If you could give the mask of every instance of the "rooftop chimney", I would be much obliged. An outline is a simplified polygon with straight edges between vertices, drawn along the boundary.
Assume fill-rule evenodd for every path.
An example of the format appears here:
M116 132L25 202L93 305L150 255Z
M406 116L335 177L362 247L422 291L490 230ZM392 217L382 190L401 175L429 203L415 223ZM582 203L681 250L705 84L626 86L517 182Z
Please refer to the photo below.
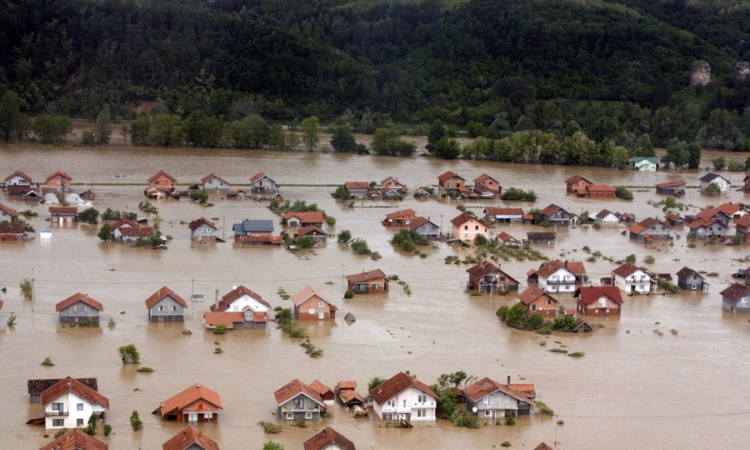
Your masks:
M217 309L218 311L219 305L219 291L217 288L215 291L215 309Z
M507 376L507 385L505 386L509 387L510 385L511 380L511 376L509 376L511 375Z

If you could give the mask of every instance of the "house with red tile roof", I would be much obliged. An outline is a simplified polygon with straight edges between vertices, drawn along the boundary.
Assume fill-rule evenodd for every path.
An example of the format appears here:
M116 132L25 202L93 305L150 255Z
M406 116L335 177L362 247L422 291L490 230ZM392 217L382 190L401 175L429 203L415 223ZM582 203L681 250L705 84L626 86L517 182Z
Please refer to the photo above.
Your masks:
M746 239L750 231L750 215L745 215L735 221L736 233L742 235Z
M536 286L531 286L517 295L517 299L527 308L530 313L538 313L548 317L554 318L557 314L558 307L560 303L542 289Z
M4 181L6 188L10 186L30 186L33 182L32 178L21 171L17 170L10 175L5 178Z
M733 220L735 220L748 214L748 212L745 208L743 203L735 203L729 202L721 204L717 208L718 210L726 214Z
M211 329L220 324L227 325L228 328L265 328L268 321L269 311L272 309L270 304L259 295L244 286L240 285L222 297L221 301L217 301L210 307L210 311L204 314L205 323L207 328Z
M584 315L603 316L609 316L620 315L623 302L620 290L615 286L581 286L574 294L576 301L576 308L578 312Z
M496 198L502 193L502 189L498 181L490 176L486 174L482 174L474 180L475 185L473 191L477 194L482 198Z
M553 448L546 444L547 443L542 442L536 447L532 450L554 450Z
M230 189L230 185L228 181L217 175L212 173L201 179L202 186L205 191L224 191Z
M307 286L290 297L294 306L294 315L296 320L335 320L336 312L338 308L323 294L310 286Z
M249 180L251 184L251 192L253 193L270 194L278 192L278 186L276 182L268 176L262 172L260 172L254 176Z
M381 196L388 197L401 196L407 193L408 191L407 185L403 184L395 178L390 176L380 182L381 186L380 191Z
M508 383L503 384L486 377L466 387L462 391L463 396L466 400L466 411L472 411L479 419L492 419L505 417L508 415L520 415L529 414L533 406L532 401L523 391L514 390L514 385L510 384L510 377L508 377Z
M153 322L161 322L184 321L184 312L188 307L187 302L168 287L164 286L151 295L145 302L146 306L148 310L149 320Z
M128 243L135 243L140 241L138 240L146 240L150 239L154 235L156 231L154 227L142 226L138 226L134 227L120 227L120 238L123 242Z
M347 289L357 294L367 294L388 292L389 286L389 281L384 272L378 269L346 276L348 284Z
M677 198L681 197L685 194L686 184L685 180L673 180L671 181L664 182L655 185L657 194L668 195L673 196Z
M342 404L347 407L359 407L362 412L360 415L366 414L366 412L360 408L366 403L362 397L356 390L357 385L356 381L341 381L337 383L335 391L336 391Z
M176 434L162 445L162 450L220 450L218 444L201 431L192 426L188 426Z
M111 225L111 229L115 240L122 240L122 228L135 228L139 226L137 223L129 219L120 219Z
M159 415L166 420L175 420L179 422L208 422L217 421L219 411L223 409L222 403L218 394L214 391L199 384L195 384L181 392L163 401L153 413Z
M521 245L521 241L520 241L508 233L504 231L499 232L496 237L497 239L502 245L514 247L518 247Z
M648 218L628 228L630 239L643 241L656 240L667 240L671 239L670 232L670 226L666 221L653 218Z
M450 221L453 227L452 232L452 237L463 242L473 243L477 235L481 235L488 239L489 235L489 228L481 222L478 218L466 212L464 212Z
M704 292L708 292L709 284L704 277L698 272L685 266L676 273L678 281L676 282L681 289L690 290L699 290Z
M440 235L440 227L428 218L422 217L417 217L408 225L410 229L414 231L422 236L428 240L435 240L439 239Z
M323 212L319 211L311 211L309 212L292 212L286 213L283 217L284 223L289 227L321 226L326 221Z
M30 403L41 403L41 399L42 393L63 379L31 379L27 380L27 388L30 399ZM98 382L97 378L75 378L78 382L82 383L95 391L98 391Z
M4 222L0 224L0 241L14 241L23 240L28 238L28 234L26 231L25 224L21 223L8 223Z
M352 198L364 198L367 196L370 189L370 183L365 181L348 181L344 183L344 187L349 193Z
M50 222L53 223L62 225L65 224L70 224L77 221L78 215L78 210L76 206L49 206Z
M285 420L298 420L302 419L311 420L319 420L326 412L326 406L319 393L306 384L296 379L273 392L275 397L278 410L278 418Z
M373 410L380 420L391 421L402 423L409 423L413 421L436 421L436 410L437 396L428 385L420 381L407 371L398 373L388 380L371 390L369 394L373 401Z
M327 427L303 443L303 450L356 450L355 444L350 440L332 428Z
M323 401L333 401L335 397L335 394L333 390L318 380L314 380L309 386L314 390L319 393Z
M109 408L109 400L95 390L75 379L68 377L59 381L48 388L41 394L41 403L45 413L45 429L80 428L87 425L89 418L93 415L102 416Z
M628 293L649 294L652 281L651 276L642 269L630 263L625 263L613 270L612 275L613 285Z
M39 450L108 450L108 445L92 436L89 435L80 428L74 428L54 440L48 444L40 448Z
M103 305L99 302L79 292L56 304L56 310L59 314L59 319L61 323L71 323L94 324L98 326L100 312L103 311Z
M620 217L610 211L606 209L604 209L597 213L594 219L600 226L618 226L620 222Z
M539 287L547 292L554 293L573 293L577 285L580 285L587 280L586 270L583 262L571 261L550 261L542 263L538 269L533 269L527 272L527 281L530 283L537 283Z
M616 197L616 189L611 186L603 184L592 184L587 187L587 193L584 197L595 199L595 198L604 199L612 199Z
M712 236L721 237L727 234L728 230L727 226L715 219L705 219L691 222L688 226L690 233L694 233L696 239L707 239Z
M710 207L706 207L694 216L688 216L688 222L690 223L694 221L706 220L715 219L726 227L728 227L732 219L732 214L724 212L720 208Z
M18 217L18 212L13 209L5 205L0 203L0 222L11 222L14 218Z
M467 285L467 290L482 292L506 292L518 290L519 282L489 261L483 261L466 270L469 275L469 279Z
M190 222L189 226L188 226L191 231L191 240L196 241L215 241L217 238L218 226L211 221L201 216L200 218L194 221Z
M63 171L58 170L46 178L46 182L45 191L56 192L69 192L71 189L71 183L73 179L72 177Z
M148 179L149 185L144 192L145 195L151 198L160 197L164 197L172 194L175 190L177 179L172 176L163 170L161 170Z
M300 227L294 235L294 242L297 243L301 238L306 237L313 239L315 245L321 244L325 244L327 240L328 234L322 229L316 226L306 226L304 227Z
M588 186L592 184L590 181L579 175L574 175L576 176L571 177L566 180L566 190L568 194L575 194L585 191Z
M402 227L409 226L412 221L416 219L416 212L412 209L405 209L386 214L386 219L381 223L385 226L390 227Z
M722 308L730 312L737 313L750 313L750 287L739 283L733 283L732 285L720 292L722 299Z
M573 214L570 213L563 208L555 204L551 204L541 210L541 218L542 222L547 222L552 225L563 226L569 226L573 219Z
M452 171L448 171L438 176L438 181L439 191L441 194L454 195L468 194L468 190L465 186L465 179Z
M484 210L485 217L497 223L504 223L508 224L513 223L522 223L523 221L524 212L522 208L487 207Z

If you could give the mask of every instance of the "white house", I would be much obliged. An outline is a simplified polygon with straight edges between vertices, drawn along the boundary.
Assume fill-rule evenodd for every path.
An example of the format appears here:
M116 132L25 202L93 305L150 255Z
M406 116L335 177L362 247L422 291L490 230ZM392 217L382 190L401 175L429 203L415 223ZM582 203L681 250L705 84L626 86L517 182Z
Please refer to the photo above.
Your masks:
M550 261L542 264L539 269L527 272L529 282L536 282L540 288L549 293L572 293L575 291L577 284L581 284L586 276L586 271L582 262L568 261Z
M634 170L641 171L657 171L659 162L657 157L634 157L633 160Z
M526 392L530 391L535 392L534 384L520 385L511 385L509 381L504 385L489 378L484 378L463 389L463 393L467 403L467 410L473 412L479 418L492 419L509 415L529 414L532 408L532 397Z
M405 422L416 421L436 421L436 410L437 396L428 385L419 381L407 371L399 373L379 386L370 391L370 395L373 399L373 409L380 420Z
M209 308L215 312L243 312L245 323L261 323L265 325L271 305L260 296L247 288L243 286L239 286L221 298L223 299L219 302L217 297L217 302Z
M31 185L32 181L31 177L18 170L9 176L5 178L4 182L5 182L6 186L13 185L20 185L27 186Z
M715 183L719 188L722 193L726 193L731 185L730 181L720 175L713 173L709 173L700 178L701 183L700 188L702 193L706 193L706 190L711 183Z
M66 428L70 429L84 427L92 415L101 415L110 408L108 399L79 381L68 377L51 386L42 393L41 402L45 412L45 429L57 429Z
M627 293L649 294L650 290L652 279L645 271L630 263L625 263L613 271L612 274L613 281L615 286Z
M126 219L122 219L112 224L111 228L115 240L121 240L123 237L122 229L126 228L137 228L139 225L133 221Z
M595 217L596 222L603 226L618 226L621 220L613 213L606 209L601 210Z
M226 180L212 173L200 180L204 190L209 191L218 191L227 190L230 188L230 184Z

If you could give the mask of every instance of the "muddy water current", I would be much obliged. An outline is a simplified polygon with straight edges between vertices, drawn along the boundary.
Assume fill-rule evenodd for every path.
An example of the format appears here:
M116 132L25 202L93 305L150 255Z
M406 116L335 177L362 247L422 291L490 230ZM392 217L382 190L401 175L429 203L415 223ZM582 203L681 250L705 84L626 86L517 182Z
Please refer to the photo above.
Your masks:
M653 184L682 177L692 186L683 200L692 214L702 206L746 199L736 190L721 198L702 197L695 187L703 171L643 173L602 169L309 153L114 147L92 148L0 147L0 176L20 169L39 182L58 169L73 175L76 192L91 188L96 192L95 208L136 211L148 178L162 168L186 185L214 172L232 183L247 184L250 177L261 170L284 185L280 190L285 199L313 202L338 220L331 232L349 229L383 256L377 262L334 243L299 256L280 247L238 248L231 243L231 225L244 219L273 219L279 232L278 219L260 202L212 197L212 208L181 200L156 200L163 234L173 236L167 252L140 249L114 243L99 243L96 226L51 227L52 239L0 243L0 299L4 301L0 339L0 448L37 449L50 440L42 429L24 423L43 414L39 404L29 404L25 383L29 378L98 377L100 392L111 400L106 419L115 431L109 438L96 434L114 449L157 449L182 427L150 414L161 401L198 382L220 393L224 408L217 423L197 425L224 449L258 449L270 439L294 450L324 426L332 426L364 449L492 449L509 440L513 448L533 448L543 441L560 449L705 448L740 448L746 445L750 400L745 381L750 370L748 317L722 312L719 293L732 280L730 274L750 263L736 261L750 254L748 246L688 245L681 229L673 245L659 243L646 247L623 236L624 227L559 229L556 245L536 247L550 258L585 260L584 245L619 260L630 254L655 257L653 271L675 273L684 266L715 273L708 293L626 297L621 318L592 321L604 327L585 335L554 333L548 336L513 330L498 321L495 310L514 301L514 296L466 294L467 265L444 264L446 255L471 256L472 250L441 243L425 249L426 259L394 249L388 241L393 232L379 223L387 212L410 207L448 229L458 202L419 201L410 196L401 202L357 201L352 209L336 204L329 193L346 180L377 181L394 175L411 188L436 184L436 176L450 169L470 180L485 172L499 180L504 188L534 189L540 200L519 205L526 209L556 203L575 213L609 210L635 213L639 219L664 213L647 202L658 201ZM363 394L372 376L387 377L405 369L431 385L440 374L462 370L481 377L536 384L539 399L555 410L556 418L542 414L519 418L515 426L484 424L475 430L459 428L444 420L407 429L388 428L376 420L350 418L338 403L328 417L301 430L277 419L273 392L291 379L318 380L332 387L340 380L356 380ZM322 358L310 359L296 342L271 325L265 330L235 330L221 337L203 331L202 317L219 289L220 296L242 283L276 306L292 306L278 294L280 288L292 294L309 284L329 296L341 310L336 322L303 324L314 345L324 350ZM165 284L185 298L202 293L206 301L190 303L185 323L149 324L144 300ZM54 304L77 292L85 293L104 304L101 328L66 328L58 324ZM399 276L412 292L393 282L390 294L343 299L343 275L377 268ZM648 187L634 190L635 201L576 199L565 195L565 179L579 173L597 183ZM230 242L200 247L190 242L188 222L201 216L214 219ZM3 204L40 213L30 221L37 230L49 229L47 207L1 195ZM143 365L156 369L151 374L121 364L116 348L132 343L139 349ZM525 284L525 273L541 262L507 261L501 268ZM615 265L601 258L585 264L592 281L609 275ZM23 302L18 287L23 278L34 278L35 301ZM509 225L495 227L520 239L535 226ZM284 432L267 436L257 424L261 420L280 423ZM145 427L137 434L130 429L129 415L137 409ZM479 214L487 206L503 204L500 200L462 203ZM547 350L561 346L586 355L575 359ZM18 317L15 327L4 327L11 312ZM574 307L571 296L558 296L568 309ZM743 175L729 174L730 181L740 186ZM342 321L349 311L358 318L353 324ZM45 357L51 358L55 367L40 366Z

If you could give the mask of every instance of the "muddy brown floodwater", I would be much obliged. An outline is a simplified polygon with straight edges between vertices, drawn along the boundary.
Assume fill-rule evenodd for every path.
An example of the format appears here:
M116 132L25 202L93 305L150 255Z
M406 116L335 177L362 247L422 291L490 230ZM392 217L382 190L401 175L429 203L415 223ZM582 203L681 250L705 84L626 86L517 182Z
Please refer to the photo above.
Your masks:
M261 203L213 198L214 206L208 208L186 201L156 201L164 234L174 237L167 251L154 251L98 241L94 225L52 229L52 239L0 244L0 285L7 286L0 321L15 313L17 324L0 332L0 448L36 449L47 442L42 429L24 424L41 413L40 405L27 402L26 379L50 377L99 377L100 392L111 400L107 419L115 433L104 441L113 449L157 449L182 427L150 415L162 400L198 382L220 393L224 406L218 423L197 425L225 449L259 449L270 439L292 449L329 424L365 449L492 449L509 440L514 448L531 448L544 441L561 449L704 448L742 448L746 443L750 396L744 386L750 369L748 317L723 313L719 293L731 280L730 274L750 263L735 261L750 254L748 246L688 246L682 230L673 245L658 243L650 247L631 242L618 229L560 229L555 247L537 247L550 258L585 260L584 246L617 258L655 256L654 271L675 273L683 266L716 273L708 293L626 297L622 318L596 321L605 327L586 335L556 334L546 336L509 329L494 316L499 306L513 303L513 296L472 296L465 292L467 265L445 265L446 255L470 255L471 250L438 243L424 259L394 249L388 242L392 233L379 224L386 212L410 207L444 227L458 214L455 203L406 199L399 203L357 201L354 208L343 208L329 197L334 187L300 185L337 185L349 180L380 180L393 175L413 188L435 184L437 175L450 169L470 180L485 172L500 180L502 186L536 190L538 208L554 202L574 212L609 210L635 213L638 218L664 214L646 202L657 199L651 185L682 177L694 186L702 171L643 173L602 169L311 153L114 147L106 148L68 148L0 146L0 173L4 177L18 168L39 181L59 168L97 193L95 208L137 210L147 178L163 168L187 185L213 171L232 183L243 183L260 170L284 184L282 196L316 203L338 221L332 232L348 229L384 257L376 263L334 243L299 256L285 249L265 247L236 248L230 243L198 248L191 244L186 223L201 216L216 219L223 235L230 236L232 224L246 218L279 220ZM556 418L540 414L519 418L515 427L490 424L475 430L457 428L444 420L407 430L387 428L375 420L354 420L337 403L329 417L302 430L283 422L283 433L265 436L257 421L276 421L273 392L294 378L334 385L340 380L357 380L362 393L373 376L387 377L407 369L429 384L441 374L462 370L478 376L535 383L539 398L556 411ZM265 330L237 330L220 337L203 331L202 318L217 288L222 295L242 283L276 306L291 306L277 294L280 287L291 294L309 284L328 295L342 311L335 322L303 324L325 356L311 360L299 345L271 325ZM185 324L149 324L143 301L164 284L188 299L193 292L206 295L206 302L190 304ZM103 303L102 328L92 329L59 326L53 305L80 290ZM411 287L411 296L395 282L389 295L343 299L343 275L375 268L397 275ZM633 202L574 199L565 195L564 179L579 173L596 182L650 187L636 192ZM145 375L121 364L116 348L132 343L140 350L143 364L156 370ZM682 201L696 208L724 201L744 201L743 192L732 191L723 198L706 198L692 187ZM38 230L48 228L46 206L26 204L3 194L2 202L16 209L30 208L40 214L31 223ZM525 283L525 273L540 262L512 261L503 263L502 269ZM585 265L593 281L609 274L614 265L602 259ZM22 302L18 287L20 280L34 277L36 301ZM556 341L586 356L578 359L549 352ZM133 433L128 417L136 409L145 423L143 432ZM534 227L514 225L497 227L519 238ZM477 212L500 201L463 203ZM352 325L341 320L350 311L358 318ZM742 175L728 174L733 183L741 185ZM214 354L215 340L220 342L224 354ZM49 355L56 366L39 366ZM573 306L571 297L559 297L568 308Z

